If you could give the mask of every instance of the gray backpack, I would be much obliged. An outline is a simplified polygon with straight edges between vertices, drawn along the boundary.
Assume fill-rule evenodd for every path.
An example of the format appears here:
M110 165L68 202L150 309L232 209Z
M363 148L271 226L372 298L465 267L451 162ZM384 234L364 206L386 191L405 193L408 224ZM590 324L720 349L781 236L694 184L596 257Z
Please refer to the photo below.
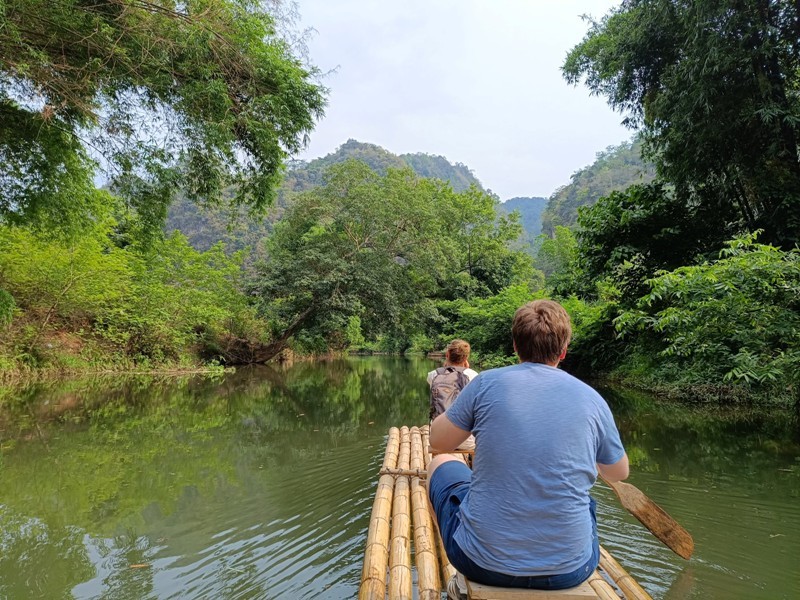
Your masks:
M446 366L437 369L431 383L430 408L430 419L432 420L444 412L455 400L462 389L469 383L469 379L464 372L466 367L460 367Z

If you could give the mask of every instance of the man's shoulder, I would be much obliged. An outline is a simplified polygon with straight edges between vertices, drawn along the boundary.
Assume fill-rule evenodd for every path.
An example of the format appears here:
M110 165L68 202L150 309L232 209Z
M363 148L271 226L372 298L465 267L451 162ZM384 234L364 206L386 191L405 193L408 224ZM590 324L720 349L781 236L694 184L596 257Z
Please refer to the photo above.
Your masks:
M593 387L562 369L539 363L521 363L481 372L487 379L494 378L511 380L520 377L526 378L530 377L537 378L537 373L546 375L550 381L556 380L559 385L569 388L571 392L602 400L602 396Z
M562 380L562 384L569 394L575 397L580 398L584 401L596 407L607 406L607 403L600 393L592 386L574 376L566 372L559 369L560 376Z
M556 368L555 370L565 385L569 385L588 394L600 397L599 393L592 386L575 376L560 368Z
M479 375L482 382L500 381L518 376L519 375L524 372L521 363L507 366L494 368L481 371Z

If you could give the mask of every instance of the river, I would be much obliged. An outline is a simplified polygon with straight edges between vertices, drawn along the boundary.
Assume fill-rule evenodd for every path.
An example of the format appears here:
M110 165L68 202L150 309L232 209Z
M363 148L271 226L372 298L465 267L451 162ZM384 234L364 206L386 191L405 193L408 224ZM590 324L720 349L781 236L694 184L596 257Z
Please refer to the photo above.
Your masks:
M0 389L0 599L250 599L353 598L357 594L366 533L386 433L391 426L423 424L427 413L426 372L435 365L427 359L371 357L296 364L286 368L249 368L214 377L124 377L70 380ZM632 462L631 481L693 533L697 551L688 563L673 554L621 509L608 487L595 486L601 541L656 599L800 599L800 430L796 415L786 410L674 405L635 392L604 389Z

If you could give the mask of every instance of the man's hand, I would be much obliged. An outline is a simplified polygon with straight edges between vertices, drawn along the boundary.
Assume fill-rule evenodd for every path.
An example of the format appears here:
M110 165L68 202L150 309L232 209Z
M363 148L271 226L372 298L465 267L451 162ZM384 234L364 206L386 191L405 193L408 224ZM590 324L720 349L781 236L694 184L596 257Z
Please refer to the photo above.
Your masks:
M462 429L453 424L447 417L445 412L436 418L431 425L430 432L430 445L434 453L450 452L454 450L469 437L470 432Z

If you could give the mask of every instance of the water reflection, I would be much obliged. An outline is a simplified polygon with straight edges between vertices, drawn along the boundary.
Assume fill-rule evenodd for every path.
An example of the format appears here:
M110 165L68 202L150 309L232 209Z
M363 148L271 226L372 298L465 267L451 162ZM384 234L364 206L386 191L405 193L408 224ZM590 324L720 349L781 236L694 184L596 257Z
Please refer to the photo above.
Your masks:
M427 412L426 373L433 363L421 359L357 358L298 364L283 370L262 366L219 378L114 378L39 384L22 389L0 388L0 598L353 598L358 586L364 539L386 431L391 426L424 422ZM633 482L656 500L695 535L698 551L690 564L674 556L619 507L609 490L598 486L602 541L657 598L791 598L800 587L796 558L800 553L800 463L796 421L784 413L693 408L664 404L640 394L605 389L634 464Z
M422 422L427 411L425 374L430 362L391 359L356 359L297 365L283 372L266 367L239 371L220 380L201 378L86 380L2 391L3 486L0 492L0 597L19 598L202 598L334 597L351 598L357 587L364 534L384 433L393 424Z
M607 545L622 554L633 546L633 555L641 554L629 570L651 590L657 590L667 598L795 598L800 596L800 571L796 557L800 555L800 450L796 414L775 408L747 408L689 406L658 402L646 395L628 391L604 390L617 418L632 464L631 481L652 497L695 536L696 554L689 564L674 558L659 547L639 552L640 541L630 545L627 534L609 533L612 540Z

